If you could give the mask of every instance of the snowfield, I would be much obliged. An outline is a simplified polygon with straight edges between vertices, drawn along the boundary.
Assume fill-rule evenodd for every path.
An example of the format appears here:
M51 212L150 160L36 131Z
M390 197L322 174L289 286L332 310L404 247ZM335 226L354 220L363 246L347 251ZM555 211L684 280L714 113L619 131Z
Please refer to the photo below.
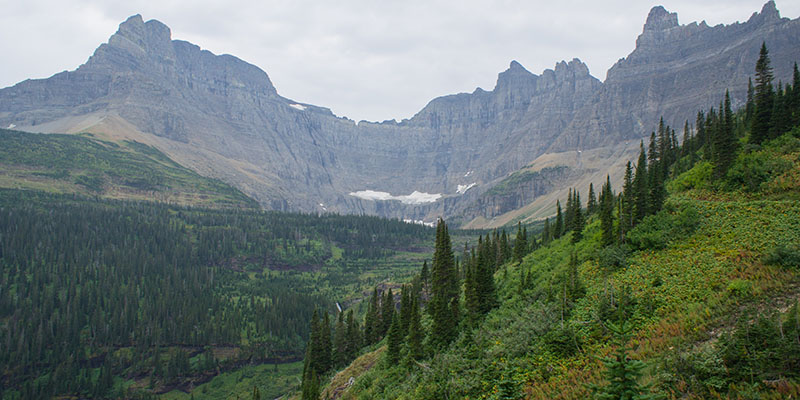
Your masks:
M408 195L402 195L396 196L386 192L367 190L361 190L363 191L351 192L349 195L366 200L379 201L394 200L398 200L405 204L422 204L434 202L441 198L443 194L433 194L415 191Z

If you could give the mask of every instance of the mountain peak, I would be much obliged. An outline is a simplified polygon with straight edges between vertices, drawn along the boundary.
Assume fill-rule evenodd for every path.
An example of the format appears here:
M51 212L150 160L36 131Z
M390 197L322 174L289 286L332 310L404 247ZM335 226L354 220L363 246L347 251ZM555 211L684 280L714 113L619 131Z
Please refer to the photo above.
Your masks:
M150 20L145 22L140 14L135 14L127 19L119 25L118 31L109 39L109 44L113 46L129 48L132 43L142 51L157 51L171 44L171 31L166 25L156 20Z
M677 13L670 13L662 6L655 6L650 10L644 27L644 31L659 31L678 26L678 18Z
M777 21L781 19L780 13L777 8L774 1L770 0L771 1L766 2L762 8L760 13L754 13L748 21L749 22L764 22Z
M508 69L498 75L497 84L496 82L495 90L499 89L503 89L520 85L528 85L534 83L537 76L525 69L520 63L515 60L511 61Z

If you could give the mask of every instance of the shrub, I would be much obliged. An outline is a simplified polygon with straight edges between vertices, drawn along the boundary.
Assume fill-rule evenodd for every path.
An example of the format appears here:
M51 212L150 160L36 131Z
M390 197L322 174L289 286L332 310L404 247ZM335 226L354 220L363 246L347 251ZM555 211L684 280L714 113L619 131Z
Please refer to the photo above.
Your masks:
M646 217L633 229L627 234L626 239L632 248L637 250L650 249L661 249L666 248L670 241L682 238L692 233L696 228L699 223L699 215L693 207L683 204L680 208L668 207L657 214Z
M800 247L793 245L788 246L780 245L769 251L764 258L763 262L766 264L800 268Z
M627 266L626 259L630 251L627 245L613 245L611 246L607 246L598 250L596 258L600 267L607 272L613 272Z
M705 161L696 164L696 165L687 171L682 173L669 183L667 187L670 192L680 192L692 189L703 189L709 187L713 170L712 163Z

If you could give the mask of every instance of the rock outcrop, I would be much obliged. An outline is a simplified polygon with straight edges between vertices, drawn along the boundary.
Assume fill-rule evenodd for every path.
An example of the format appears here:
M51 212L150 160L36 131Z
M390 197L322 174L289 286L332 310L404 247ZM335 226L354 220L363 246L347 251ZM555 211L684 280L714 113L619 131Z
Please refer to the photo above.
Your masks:
M634 51L610 68L605 83L593 77L581 60L563 61L536 76L514 60L498 77L495 88L435 98L409 121L376 123L358 122L335 116L326 108L300 103L280 96L264 71L231 55L215 55L185 41L172 40L169 28L160 22L133 16L77 70L59 73L47 79L25 81L0 91L0 126L16 125L18 129L42 132L92 132L146 142L158 147L179 162L203 174L228 181L271 209L322 212L361 213L429 221L440 215L492 216L523 204L543 191L566 186L580 178L573 167L570 174L556 174L549 183L538 178L535 188L522 185L499 197L489 191L519 169L541 170L531 163L551 153L627 145L650 133L662 114L672 126L681 126L700 109L716 103L726 88L731 88L735 104L741 104L762 41L768 42L777 78L786 80L800 48L800 21L781 18L771 1L746 22L710 27L704 23L679 25L677 15L657 6L650 12ZM443 195L436 202L409 204L397 200L371 201L352 194L364 190L381 191L397 196L419 192Z

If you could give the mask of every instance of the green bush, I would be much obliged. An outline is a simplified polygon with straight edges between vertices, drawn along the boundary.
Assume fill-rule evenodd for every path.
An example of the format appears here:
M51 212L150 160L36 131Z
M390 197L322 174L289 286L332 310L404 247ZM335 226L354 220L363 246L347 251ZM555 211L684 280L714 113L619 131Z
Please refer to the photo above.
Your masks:
M680 192L692 189L701 189L708 188L710 185L713 168L712 163L705 161L696 164L694 167L679 175L673 180L668 183L667 187L670 192Z
M765 264L786 266L791 267L800 268L800 247L793 245L786 246L782 245L774 248L767 253L763 260Z
M668 207L656 214L646 217L633 229L627 234L626 239L629 245L635 250L652 249L664 249L671 241L682 238L692 233L696 228L699 223L699 215L693 207L687 205L683 205L676 209L672 207Z
M729 170L726 177L725 184L728 188L733 190L740 189L750 192L756 192L761 190L763 184L767 182L772 178L781 174L792 167L792 163L766 151L762 150L756 152L740 154L733 166Z
M597 251L596 258L600 267L606 271L611 272L619 270L627 265L626 259L631 250L625 245L614 245L602 248Z

